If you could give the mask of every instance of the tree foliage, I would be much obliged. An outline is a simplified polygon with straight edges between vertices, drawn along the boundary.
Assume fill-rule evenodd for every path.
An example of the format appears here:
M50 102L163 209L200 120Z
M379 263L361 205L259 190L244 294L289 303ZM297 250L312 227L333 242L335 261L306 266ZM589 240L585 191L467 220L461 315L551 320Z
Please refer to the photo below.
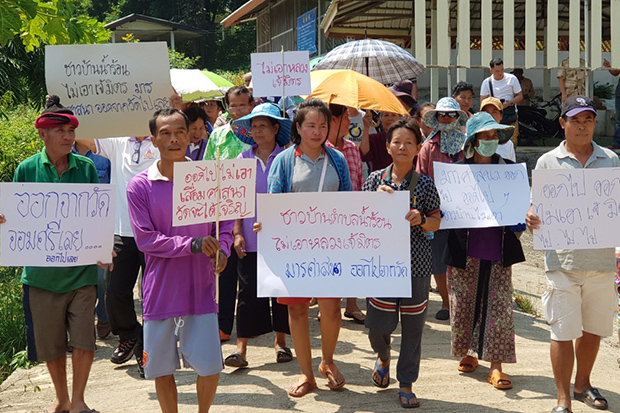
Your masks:
M88 4L73 0L0 0L0 104L0 114L3 114L2 108L13 102L29 102L36 106L42 105L45 91L44 45L87 43L103 43L109 40L110 34L101 23L85 14L85 10Z
M187 56L201 56L198 66L211 70L234 70L245 69L249 66L250 54L255 50L256 40L254 23L247 23L241 26L228 29L224 29L219 22L234 10L244 4L247 0L90 0L89 12L95 17L101 20L110 21L133 13L160 18L204 30L208 32L206 36L196 41L177 45L178 51L183 53Z
M0 46L4 47L7 43L17 36L20 37L27 51L32 51L43 44L101 43L109 40L109 33L100 22L82 13L80 2L67 0L0 0Z

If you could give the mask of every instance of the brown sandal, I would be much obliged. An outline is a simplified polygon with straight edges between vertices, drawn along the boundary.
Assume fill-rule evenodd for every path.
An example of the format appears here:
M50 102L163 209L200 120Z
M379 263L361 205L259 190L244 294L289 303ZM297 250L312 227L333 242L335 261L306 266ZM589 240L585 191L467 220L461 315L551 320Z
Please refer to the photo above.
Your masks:
M334 362L330 364L320 365L319 370L320 374L327 379L327 386L332 390L338 390L342 388L346 383L344 376L341 374L335 364Z
M474 373L478 365L478 359L474 357L470 356L465 356L459 363L458 367L458 371L466 373Z
M511 381L507 375L495 369L488 377L488 382L494 386L497 389L503 390L512 389L513 385Z
M287 392L290 396L295 397L302 397L311 391L317 388L317 385L315 381L310 382L306 380L300 383L290 386Z

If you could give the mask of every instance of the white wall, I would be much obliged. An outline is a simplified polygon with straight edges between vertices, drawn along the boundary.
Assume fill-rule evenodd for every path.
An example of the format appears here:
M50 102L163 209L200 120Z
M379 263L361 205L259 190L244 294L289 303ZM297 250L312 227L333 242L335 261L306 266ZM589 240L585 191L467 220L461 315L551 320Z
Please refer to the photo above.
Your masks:
M488 62L480 63L480 50L471 50L471 65L482 65L486 68L467 69L467 81L473 84L476 97L478 97L481 83L484 79L490 75L488 68ZM542 98L543 88L543 69L524 69L524 76L531 79L535 87L537 96ZM419 101L425 101L429 99L430 95L430 70L428 69L417 79L419 92ZM616 85L620 79L620 76L616 77L612 76L607 70L595 70L593 73L593 81L597 81L602 84L609 83ZM446 96L447 92L447 69L438 69L439 73L439 85L440 91L439 96ZM560 92L557 77L557 69L551 69L551 79L550 86L552 90L551 97ZM515 63L517 67L524 65L524 51L515 51ZM544 51L537 51L537 66L544 66ZM558 59L560 62L568 56L568 51L562 51L558 53ZM452 85L463 79L457 79L456 73L457 69L452 69ZM493 50L493 57L503 58L503 51L499 50ZM602 56L610 61L610 52L603 52ZM456 62L456 53L453 49L452 53L451 62ZM427 62L430 62L431 55L429 50L427 56ZM513 68L506 67L506 71L510 72ZM598 64L602 67L602 61Z

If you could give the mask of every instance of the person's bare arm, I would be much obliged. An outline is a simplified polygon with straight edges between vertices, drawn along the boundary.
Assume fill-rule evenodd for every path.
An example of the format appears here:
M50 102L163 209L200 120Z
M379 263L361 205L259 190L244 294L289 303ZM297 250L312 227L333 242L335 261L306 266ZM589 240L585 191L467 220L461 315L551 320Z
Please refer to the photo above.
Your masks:
M94 153L96 153L97 147L94 139L81 139L76 141L78 144L83 146L87 148L93 152Z
M620 73L620 69L612 69L611 67L611 63L606 59L604 59L603 64L604 68L605 66L613 76L618 76Z
M514 97L512 103L512 104L516 106L517 105L523 100L523 94L522 92L518 92Z
M372 119L372 114L371 110L367 110L363 118L363 132L360 144L360 150L362 155L366 155L370 151L370 147L369 130L371 125Z
M526 214L526 227L531 231L535 230L536 229L540 229L541 222L539 217L533 213L533 206L531 205L528 210Z
M567 96L565 81L563 77L558 77L559 86L561 93L563 102L566 100Z
M411 94L417 102L418 96L418 91L417 82L414 82L412 85L412 90Z

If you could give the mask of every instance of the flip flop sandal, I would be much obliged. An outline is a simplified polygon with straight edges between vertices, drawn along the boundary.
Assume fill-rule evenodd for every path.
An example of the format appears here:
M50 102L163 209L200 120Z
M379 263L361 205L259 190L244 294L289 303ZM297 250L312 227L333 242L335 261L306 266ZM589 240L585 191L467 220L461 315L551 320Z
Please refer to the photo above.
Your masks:
M236 352L232 354L225 358L224 364L230 367L241 368L249 366L247 361L243 359L243 357L240 353Z
M580 393L576 392L573 393L575 400L582 402L592 408L600 410L607 410L608 406L607 400L601 395L597 388L592 387L587 389ZM599 400L605 403L599 404L594 403Z
M476 370L479 363L477 358L470 356L465 356L459 363L458 367L458 371L466 373L472 373Z
M372 379L375 386L381 388L387 388L389 385L389 378L390 380L389 371L389 364L383 368L380 368L378 362L378 358L375 363ZM377 373L381 379L380 381L376 381L374 372L375 373ZM387 382L384 381L387 376Z
M305 381L299 384L293 385L289 388L287 392L290 396L295 397L302 397L311 391L317 388L316 382Z
M327 379L327 385L330 390L338 390L342 388L346 383L344 376L338 370L334 363L328 365L319 365L319 373ZM336 367L337 375L334 374L328 366L332 366Z
M400 404L401 402L401 407L406 408L416 408L420 406L420 403L415 394L416 393L412 393L400 392L398 393ZM416 399L416 402L412 403L409 402L413 399ZM402 398L404 398L407 402L403 402Z
M277 363L282 363L289 362L293 360L293 355L291 350L287 347L281 347L277 349L276 350L276 359Z
M488 377L488 382L493 385L497 389L504 390L511 389L513 386L511 381L507 375L502 372L495 370ZM500 383L503 381L509 383Z
M551 413L572 413L569 409L563 406L555 406L551 411Z
M360 310L356 310L358 311L349 312L345 311L344 313L344 317L352 319L355 323L360 324L364 324L365 322L365 316Z

